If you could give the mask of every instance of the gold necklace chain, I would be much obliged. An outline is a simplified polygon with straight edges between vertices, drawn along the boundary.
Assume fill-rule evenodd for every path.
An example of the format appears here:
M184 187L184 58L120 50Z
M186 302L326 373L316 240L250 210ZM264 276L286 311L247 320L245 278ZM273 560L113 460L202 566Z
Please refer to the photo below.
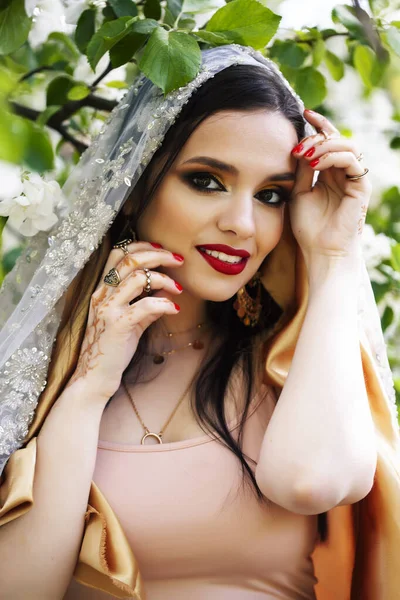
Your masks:
M195 350L200 350L204 348L204 343L198 338L182 346L166 351L159 352L153 353L144 353L148 356L153 356L153 364L161 364L165 361L164 357L171 355L177 352L185 349L191 347ZM205 323L200 323L194 328L192 328L184 332L178 332L181 333L186 333L191 330L196 329L200 330L204 327ZM168 332L163 336L170 338L176 334Z
M197 373L196 372L194 376L190 381L188 385L179 400L173 411L163 426L158 434L150 431L141 418L138 411L133 399L124 381L122 379L122 384L131 402L135 412L145 432L141 440L141 444L144 445L145 441L148 437L152 437L156 439L159 443L163 444L162 437L163 433L175 414L178 408L184 399L186 395L189 391L196 377Z

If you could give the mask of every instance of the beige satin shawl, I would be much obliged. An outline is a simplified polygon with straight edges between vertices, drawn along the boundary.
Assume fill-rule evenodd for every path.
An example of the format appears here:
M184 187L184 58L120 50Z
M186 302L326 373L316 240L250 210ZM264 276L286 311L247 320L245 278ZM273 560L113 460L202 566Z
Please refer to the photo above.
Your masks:
M372 416L376 427L378 462L374 485L370 493L361 501L352 505L336 507L328 512L329 539L327 543L317 545L312 556L318 581L316 589L317 600L395 600L400 597L400 451L398 426L383 388L377 366L372 358L374 350L364 332L360 331L360 346L364 374ZM144 600L146 596L134 549L130 547L116 516L98 487L92 482L86 516L86 522L82 544L74 575L79 582L109 593L116 597ZM267 343L265 363L265 381L281 390L286 379L307 306L308 283L302 255L288 224L289 219L285 219L285 228L280 242L266 261L262 281L266 288L284 310L282 324ZM2 477L0 491L0 525L18 517L28 511L34 501L32 492L36 457L36 438L41 425L49 412L57 383L57 374L53 372L41 397L25 446L14 453L9 460Z

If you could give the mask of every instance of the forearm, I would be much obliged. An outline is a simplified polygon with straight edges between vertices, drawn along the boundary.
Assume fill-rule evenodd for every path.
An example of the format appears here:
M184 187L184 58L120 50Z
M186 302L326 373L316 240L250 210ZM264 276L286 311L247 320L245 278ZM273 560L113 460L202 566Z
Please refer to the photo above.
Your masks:
M0 530L0 578L2 582L2 600L41 600L62 598L73 572L79 551L84 524L84 520L95 462L100 422L106 401L90 398L86 387L77 382L72 386L66 389L56 402L45 421L37 440L37 457L33 493L34 500L32 508L23 516L3 526Z
M366 488L368 481L372 484L376 463L376 446L374 429L363 376L359 340L357 314L358 281L353 268L339 263L330 267L325 274L320 264L309 268L310 292L308 306L288 376L264 437L257 469L257 479L265 495L275 502L292 509L297 499L296 491L304 492L305 506L309 497L311 508L314 501L318 513L328 510L350 495Z

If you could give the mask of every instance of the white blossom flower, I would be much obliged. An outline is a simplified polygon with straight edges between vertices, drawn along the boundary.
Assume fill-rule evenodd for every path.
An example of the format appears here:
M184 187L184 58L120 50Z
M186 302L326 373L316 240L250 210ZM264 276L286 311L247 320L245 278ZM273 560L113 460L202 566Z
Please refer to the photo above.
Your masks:
M103 0L65 0L65 13L66 23L76 25L79 19L82 12L91 6L102 8L106 7L106 2Z
M22 189L20 193L17 197L10 197L0 201L0 215L9 217L7 223L16 230L25 236L30 237L41 231L48 231L58 220L58 216L53 210L65 202L60 186L56 181L45 181L36 173L23 172L22 177Z
M29 34L29 43L34 48L38 47L47 40L49 34L55 31L69 34L73 32L75 27L67 23L64 13L64 7L61 0L37 0L36 5L33 10L33 24ZM29 11L33 7L29 6Z
M23 184L21 180L21 175L22 171L21 167L11 163L0 161L0 179L1 183L0 190L0 200L17 196L21 194L23 190Z
M376 268L382 261L391 257L391 253L392 243L391 239L382 233L376 235L372 226L368 224L365 224L361 238L362 249L368 271L371 278L378 283L382 283L386 280L385 276L380 273Z

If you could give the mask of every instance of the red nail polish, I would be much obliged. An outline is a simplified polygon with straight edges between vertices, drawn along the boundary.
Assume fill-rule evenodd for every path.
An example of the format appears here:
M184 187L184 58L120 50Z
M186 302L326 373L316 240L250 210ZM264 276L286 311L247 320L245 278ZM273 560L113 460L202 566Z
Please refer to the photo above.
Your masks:
M178 254L174 253L173 254L174 258L181 262L184 260L184 257Z
M175 283L176 288L180 291L184 290L183 289L183 288L179 283L175 281L174 283Z
M318 165L319 161L319 159L315 159L309 163L311 167L314 167Z
M315 151L315 147L311 147L304 155L304 157L310 158L314 153Z
M154 248L158 248L159 249L164 247L162 245L158 243L154 243L150 242L150 243Z
M294 149L293 147L292 154L301 152L302 151L304 147L302 143L298 144Z
M176 303L174 303L174 305L176 309L176 310L180 311L180 306Z

